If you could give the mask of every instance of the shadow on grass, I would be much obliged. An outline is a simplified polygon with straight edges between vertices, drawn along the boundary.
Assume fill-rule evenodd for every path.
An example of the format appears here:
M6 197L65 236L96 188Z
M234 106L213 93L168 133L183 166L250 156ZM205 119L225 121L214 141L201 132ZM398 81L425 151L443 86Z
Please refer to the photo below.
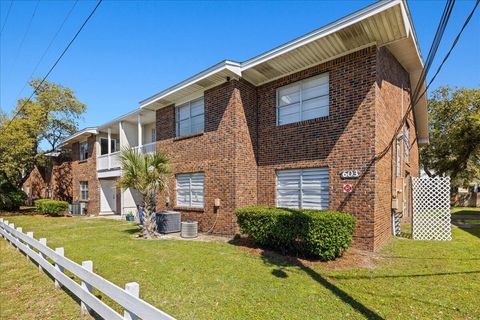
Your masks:
M288 274L284 269L289 266L296 266L321 286L329 291L343 302L367 318L376 320L384 318L353 297L347 292L334 284L325 277L310 267L304 264L304 262L298 258L290 256L285 256L275 252L264 250L258 246L251 240L239 239L234 239L228 243L238 246L242 246L257 250L262 249L261 258L266 265L274 266L277 268L271 271L272 275L280 279L287 278Z
M356 280L375 279L379 279L402 278L406 278L429 277L444 276L459 275L480 274L480 270L476 270L474 271L451 272L428 273L424 274L416 274L394 275L390 275L368 276L332 276L332 278L340 280Z
M139 226L137 226L127 229L123 230L123 232L133 235L136 234L140 234L142 230L143 229Z
M307 266L301 261L297 259L292 265L298 266L302 271L324 288L329 291L343 302L364 316L369 319L385 319L358 300L353 297L347 292L331 282L324 276L312 269L311 267ZM273 258L266 254L262 254L262 260L267 264L276 266L279 268L272 271L273 275L279 278L287 278L288 274L282 269L290 263L281 262Z

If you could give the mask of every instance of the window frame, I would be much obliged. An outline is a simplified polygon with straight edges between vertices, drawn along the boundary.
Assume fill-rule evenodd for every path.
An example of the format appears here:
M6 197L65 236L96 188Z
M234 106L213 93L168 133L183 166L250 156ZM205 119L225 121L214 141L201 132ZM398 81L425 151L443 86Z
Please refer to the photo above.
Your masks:
M328 210L330 207L330 176L328 167L317 167L313 168L288 169L275 170L275 207L280 208L295 208L301 209L324 210ZM303 183L303 178L304 180L303 173L306 171L312 171L316 170L325 171L327 178L327 202L326 207L310 208L304 208L303 197L304 190ZM298 199L299 207L283 207L279 206L278 177L278 172L285 172L288 171L300 171L300 177L298 189Z
M396 140L396 176L399 177L401 176L402 168L402 144L402 140L403 140L402 136L398 136Z
M179 173L175 175L175 201L176 207L186 208L199 209L204 209L205 207L205 173L203 172L192 172L190 173ZM195 175L201 175L203 178L202 188L203 200L201 206L197 205L193 205L192 196L192 190L196 190L192 187L192 177ZM178 186L178 180L179 176L188 176L189 180L188 186L189 198L189 205L179 204L179 199L178 192L180 189Z
M312 120L327 117L330 115L330 82L329 71L321 74L313 76L276 88L276 126L280 126L297 123L304 121ZM280 108L286 107L295 103L292 103L288 105L280 106L279 101L279 94L280 90L295 86L300 84L299 100L297 103L299 103L300 111L300 119L299 121L280 124ZM327 114L313 118L305 119L303 117L303 107L304 101L321 98L326 96L328 101L327 108ZM305 100L302 99L303 85L308 82L322 77L327 77L327 94L322 95L318 96Z
M80 190L79 195L80 193L80 200L83 201L88 201L89 199L89 192L88 188L89 184L88 181L79 181L79 186ZM84 198L84 193L87 196L85 197Z
M408 122L408 120L405 125L404 132L404 150L405 148L404 155L404 159L407 164L411 163L410 162L410 126Z
M108 138L102 137L101 136L99 143L100 141L100 155L107 155L108 153ZM117 148L117 140L115 139L111 139L111 143L113 143L113 146L111 146L111 153L112 153L116 152ZM106 153L102 153L102 140L107 140L107 151Z
M154 128L151 128L151 143L156 142L156 127L152 127Z
M88 141L81 141L83 142L79 142L79 159L80 161L84 161L88 159L90 155L89 152L89 150ZM85 152L82 152L82 146L86 146Z
M204 96L200 97L178 105L175 105L175 137L182 137L202 133L205 131L205 105ZM202 102L202 106L203 112L194 117L202 116L203 124L201 130L192 133L192 104L201 100ZM188 125L189 131L187 134L180 134L180 126L179 109L188 106L189 114L188 118L189 126Z

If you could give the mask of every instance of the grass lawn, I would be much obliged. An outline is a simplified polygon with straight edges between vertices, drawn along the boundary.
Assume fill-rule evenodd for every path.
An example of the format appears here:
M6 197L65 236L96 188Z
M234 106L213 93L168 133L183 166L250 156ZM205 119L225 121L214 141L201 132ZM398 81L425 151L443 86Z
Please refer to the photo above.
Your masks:
M456 207L451 210L452 215L458 214L465 215L480 215L480 208L470 207Z
M40 273L36 267L5 240L0 240L0 319L36 319L40 320L49 319L67 320L68 319L77 319L79 315L79 308L75 301L63 290L55 290L53 284L52 280L43 273Z
M35 238L46 237L51 248L64 246L66 256L75 261L90 260L94 261L94 271L120 286L132 281L140 283L140 297L179 319L387 319L476 319L480 313L478 299L480 292L480 226L464 230L453 228L454 240L449 242L433 242L393 239L376 257L377 265L373 268L332 270L323 263L311 266L287 264L264 255L254 255L228 243L180 241L176 240L152 241L133 239L138 230L135 224L110 220L77 218L52 218L28 216L8 217L16 226L22 226L24 231L34 231ZM78 306L61 291L54 291L52 281L45 275L41 276L32 263L28 264L25 257L11 249L4 240L0 240L1 272L0 311L2 319L32 319L34 313L42 310L46 304L63 320L78 317ZM53 290L37 288L45 286Z

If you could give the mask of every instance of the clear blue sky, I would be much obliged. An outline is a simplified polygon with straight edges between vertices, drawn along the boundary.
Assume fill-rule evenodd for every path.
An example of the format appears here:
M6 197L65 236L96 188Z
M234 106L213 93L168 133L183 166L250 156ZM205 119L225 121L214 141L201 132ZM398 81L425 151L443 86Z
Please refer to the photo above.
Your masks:
M89 107L79 127L99 125L138 107L138 102L224 59L243 61L320 27L372 3L372 1L273 2L176 2L112 1L105 0L92 19L49 78L74 90L78 98ZM47 46L73 4L69 1L40 1L28 32L27 26L38 1L14 1L14 3L0 40L0 105L3 110L11 111L21 90ZM432 87L445 84L457 86L480 87L480 9L475 15L445 67ZM444 6L444 1L409 1L410 7L423 56L426 57ZM94 1L79 1L63 29L33 76L42 78L95 5ZM433 70L437 67L439 58L443 56L473 6L474 1L457 1ZM0 28L4 24L10 1L0 0ZM27 96L32 92L28 87L21 96Z

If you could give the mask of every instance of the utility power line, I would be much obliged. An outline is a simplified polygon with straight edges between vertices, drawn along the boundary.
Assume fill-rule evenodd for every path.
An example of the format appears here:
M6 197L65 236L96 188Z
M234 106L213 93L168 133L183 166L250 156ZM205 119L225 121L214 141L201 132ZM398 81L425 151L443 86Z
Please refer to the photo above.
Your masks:
M104 0L99 0L89 15L85 20L79 29L58 58L47 73L40 82L29 97L18 109L12 118L8 123L4 125L3 129L9 126L12 122L20 113L24 108L31 100L34 95L54 69L68 50L94 14L102 2Z
M40 1L41 0L37 0L37 1L32 14L27 25L27 26L15 55L14 56L14 60L11 67L9 74L12 74L16 66L19 57L23 48L24 43L30 30L32 23L38 8Z
M59 34L68 19L76 6L78 2L78 0L76 0L68 12L63 21L59 27L39 60L28 78L27 82L24 85L17 96L17 100L16 98L15 101L19 101L18 100L28 84L28 80L32 79L33 76L49 50Z
M5 21L4 21L2 26L0 30L0 37L6 25L12 8L13 6L14 0L11 0L10 3L9 8L7 10Z

